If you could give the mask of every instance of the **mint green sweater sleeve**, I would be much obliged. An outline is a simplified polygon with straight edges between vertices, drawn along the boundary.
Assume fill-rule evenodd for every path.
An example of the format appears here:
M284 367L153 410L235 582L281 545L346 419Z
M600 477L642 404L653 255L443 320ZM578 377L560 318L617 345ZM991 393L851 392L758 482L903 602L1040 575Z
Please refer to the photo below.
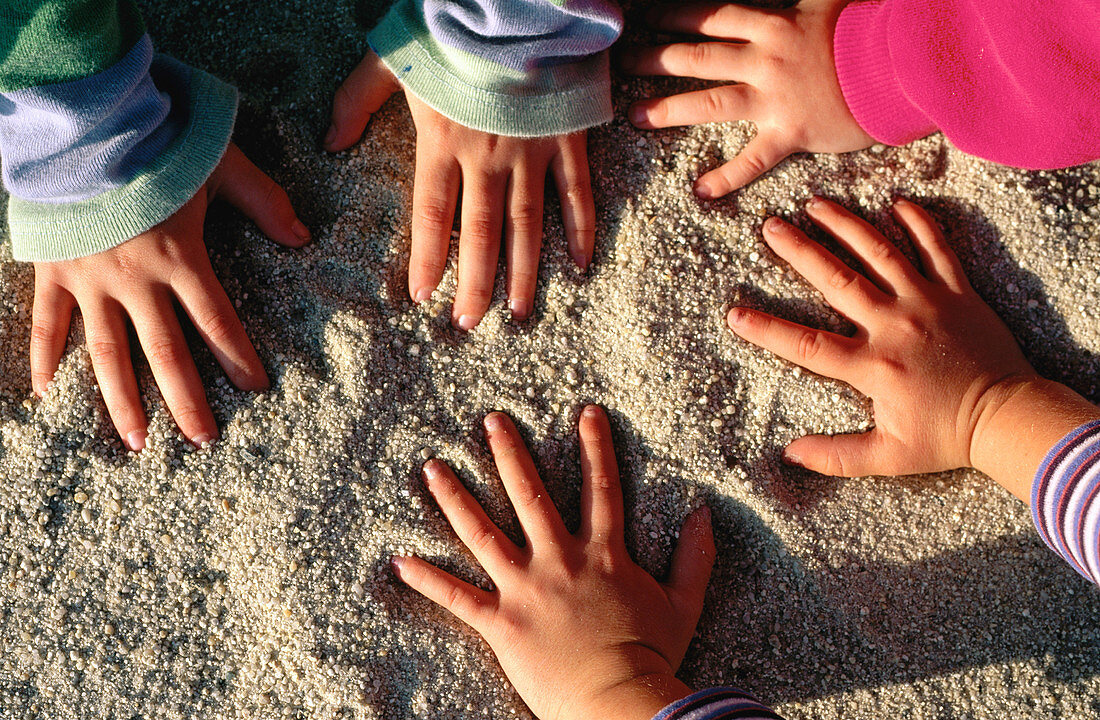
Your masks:
M602 0L398 0L367 38L372 47L408 91L442 114L463 125L494 134L529 137L569 133L609 121L612 116L607 49L622 31L622 15L615 4Z
M168 218L198 191L220 161L229 142L236 111L236 91L210 75L155 53L133 0L8 0L0 12L0 158L3 162L3 182L9 193L8 211L13 255L17 260L54 261L85 256L117 246Z

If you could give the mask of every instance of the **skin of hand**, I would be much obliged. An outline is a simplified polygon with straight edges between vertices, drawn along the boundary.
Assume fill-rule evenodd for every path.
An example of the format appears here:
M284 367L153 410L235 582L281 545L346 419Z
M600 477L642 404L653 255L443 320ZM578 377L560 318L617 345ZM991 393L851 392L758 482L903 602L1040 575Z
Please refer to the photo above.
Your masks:
M494 583L494 591L482 590L414 557L394 557L393 566L400 579L462 620L485 638L521 697L541 720L577 720L600 717L647 720L666 705L692 693L674 674L685 654L699 617L715 554L709 511L704 505L687 517L672 559L668 581L661 584L632 561L625 546L622 495L608 418L598 406L587 406L579 421L582 486L582 524L575 534L568 531L541 482L517 429L506 415L492 412L485 421L487 435L502 482L523 528L527 544L518 547L490 521L481 507L444 463L432 459L422 468L426 484L457 534Z
M828 475L851 476L912 474L975 466L1027 502L1033 475L1046 451L1073 428L1098 416L1096 408L1067 388L1037 376L1006 326L974 291L935 221L919 206L901 199L894 204L894 215L913 240L924 270L922 274L872 226L834 203L815 197L806 207L809 217L863 264L866 274L857 273L795 227L774 217L764 224L764 239L771 249L824 295L826 301L858 328L852 337L804 327L746 307L734 307L726 318L731 329L740 337L820 375L841 380L872 399L875 428L862 434L812 435L795 440L784 450L785 461Z
M656 47L629 47L619 58L624 71L641 75L669 75L736 83L634 103L629 112L630 121L637 127L647 129L749 119L756 125L757 133L734 159L700 177L693 186L696 194L705 200L720 197L751 182L794 152L842 153L867 148L875 142L856 122L843 97L834 65L833 34L838 16L849 0L804 0L792 8L779 10L759 9L733 3L712 3L657 6L646 13L649 24L659 31L702 36L701 42L682 42Z
M408 280L409 295L416 303L427 301L440 281L446 267L455 212L461 188L458 282L451 321L459 328L468 331L478 324L490 306L503 235L507 265L506 280L509 309L514 320L523 321L532 314L542 240L544 184L548 170L553 173L561 200L563 222L572 259L583 270L591 263L595 233L595 213L587 158L586 133L527 138L494 135L465 127L443 116L410 93L405 93L418 136L412 206L411 249ZM361 137L371 117L401 85L377 56L369 52L335 93L331 125L322 144L333 152L348 148Z
M268 377L210 263L203 239L203 223L208 205L215 196L224 198L253 220L266 235L285 246L298 247L309 241L309 231L298 219L285 192L243 155L233 143L203 187L179 210L157 226L109 250L73 260L34 263L35 288L30 345L32 388L39 397L45 395L65 348L73 308L80 307L88 349L101 393L119 435L130 450L141 451L146 445L147 422L131 360L127 321L132 324L165 401L182 434L195 445L215 440L218 430L176 313L177 303L185 312L232 382L243 390L267 389Z

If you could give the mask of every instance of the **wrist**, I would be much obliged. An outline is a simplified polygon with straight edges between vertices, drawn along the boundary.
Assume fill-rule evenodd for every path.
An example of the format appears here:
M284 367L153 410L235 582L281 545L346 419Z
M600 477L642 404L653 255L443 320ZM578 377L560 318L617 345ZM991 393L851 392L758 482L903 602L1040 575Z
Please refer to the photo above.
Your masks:
M690 695L694 691L671 673L655 672L638 675L605 688L578 707L576 715L563 715L561 720L601 717L611 720L650 720L670 704Z
M1087 422L1100 418L1100 409L1063 384L1046 379L1032 372L1011 375L992 384L983 392L977 404L969 450L970 465L992 478L1022 500L1028 502L1035 473L1047 451L1072 430Z

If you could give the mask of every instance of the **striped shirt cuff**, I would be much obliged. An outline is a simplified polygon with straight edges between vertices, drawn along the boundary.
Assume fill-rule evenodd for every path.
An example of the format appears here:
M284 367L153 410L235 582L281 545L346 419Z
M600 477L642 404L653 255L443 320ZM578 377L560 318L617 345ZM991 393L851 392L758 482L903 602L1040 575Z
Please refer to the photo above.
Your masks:
M697 692L670 705L659 712L652 720L783 720L780 716L747 693L734 687L716 687Z
M1033 484L1031 502L1033 519L1043 540L1081 574L1095 584L1100 585L1100 421L1093 421L1074 430L1059 442L1045 457L1038 470Z

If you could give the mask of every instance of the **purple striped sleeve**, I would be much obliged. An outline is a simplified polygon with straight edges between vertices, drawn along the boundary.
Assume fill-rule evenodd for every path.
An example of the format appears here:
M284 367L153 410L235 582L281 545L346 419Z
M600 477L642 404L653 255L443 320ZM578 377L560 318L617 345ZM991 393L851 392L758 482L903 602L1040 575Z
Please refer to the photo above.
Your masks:
M1031 506L1034 521L1043 540L1076 570L1095 584L1100 585L1100 421L1093 421L1074 430L1059 442L1045 457L1038 470L1033 484Z
M783 720L778 714L760 703L748 693L732 687L716 687L699 691L668 706L659 712L652 720Z

